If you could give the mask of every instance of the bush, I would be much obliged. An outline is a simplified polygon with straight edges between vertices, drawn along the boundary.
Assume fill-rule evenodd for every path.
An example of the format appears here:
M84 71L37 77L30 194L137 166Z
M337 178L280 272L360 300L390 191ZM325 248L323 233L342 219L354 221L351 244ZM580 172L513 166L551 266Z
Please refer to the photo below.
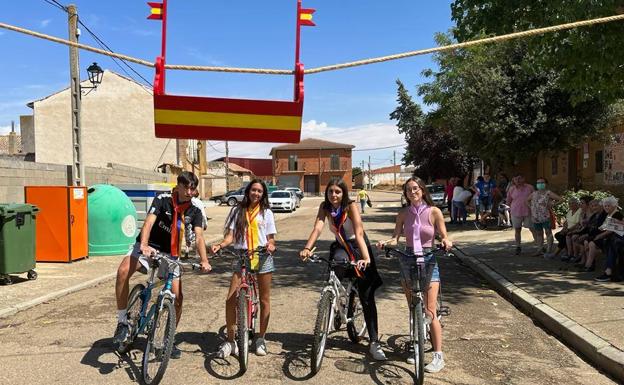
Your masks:
M613 194L607 191L603 191L597 190L592 192L585 190L580 190L576 191L570 190L566 190L561 196L563 200L554 206L553 209L558 222L561 222L565 220L565 217L569 209L568 202L571 197L575 197L579 199L583 196L589 195L594 199L600 200L608 196L612 196Z

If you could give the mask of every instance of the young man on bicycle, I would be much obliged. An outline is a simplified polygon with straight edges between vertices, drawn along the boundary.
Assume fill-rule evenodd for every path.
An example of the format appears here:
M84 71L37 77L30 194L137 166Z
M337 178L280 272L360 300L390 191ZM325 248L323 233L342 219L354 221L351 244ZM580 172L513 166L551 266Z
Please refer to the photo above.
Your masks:
M149 257L157 252L171 254L171 258L176 260L180 257L182 248L185 244L185 231L193 231L196 237L197 249L200 256L201 272L208 272L212 269L207 257L206 247L203 236L203 214L200 208L193 204L192 200L198 184L198 178L193 173L185 171L180 174L177 179L177 185L172 192L162 193L155 198L150 208L140 233L128 255L123 259L118 268L115 288L118 313L118 323L114 337L114 343L124 342L129 334L126 310L127 306L130 276L136 271L146 272L149 267ZM172 291L175 295L176 323L180 320L182 310L183 298L180 279L180 271L179 266L174 273ZM179 349L174 345L170 358L179 358L181 353Z

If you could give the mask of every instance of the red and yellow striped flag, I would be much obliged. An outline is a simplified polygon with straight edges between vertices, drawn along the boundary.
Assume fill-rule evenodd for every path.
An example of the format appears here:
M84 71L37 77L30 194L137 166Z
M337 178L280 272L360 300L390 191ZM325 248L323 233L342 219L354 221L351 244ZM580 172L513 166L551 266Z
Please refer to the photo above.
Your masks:
M163 19L163 3L151 2L147 2L148 5L151 9L150 15L146 19L161 20Z
M315 9L303 8L301 8L299 14L299 19L300 25L309 26L313 26L317 25L312 21L313 14L315 13Z

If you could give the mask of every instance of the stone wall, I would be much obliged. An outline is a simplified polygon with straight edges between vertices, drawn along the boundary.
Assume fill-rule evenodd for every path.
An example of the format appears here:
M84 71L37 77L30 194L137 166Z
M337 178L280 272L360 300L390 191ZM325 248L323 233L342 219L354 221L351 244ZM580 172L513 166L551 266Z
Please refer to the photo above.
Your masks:
M8 157L0 157L0 203L24 203L24 186L51 185L58 185L65 186L71 183L71 170L68 165L46 164L25 161L24 157L16 156ZM166 182L170 181L169 175L110 163L108 167L87 167L85 171L85 178L88 185L103 183L113 184L118 183L143 183Z

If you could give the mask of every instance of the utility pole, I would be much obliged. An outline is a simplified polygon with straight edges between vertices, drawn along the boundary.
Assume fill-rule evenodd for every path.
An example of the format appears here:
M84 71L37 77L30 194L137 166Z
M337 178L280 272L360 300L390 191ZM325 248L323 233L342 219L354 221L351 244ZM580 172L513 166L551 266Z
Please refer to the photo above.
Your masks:
M78 48L71 45L69 49L70 67L70 85L71 107L72 146L73 161L72 170L73 186L85 186L84 173L84 166L82 162L81 127L81 96L80 83L79 60ZM72 4L67 6L68 20L69 41L78 43L78 31L77 27L78 21L77 7Z
M229 146L228 141L225 141L225 155L226 153L225 162L225 175L226 181L225 179L226 185L226 192L230 191L229 186Z
M371 167L371 157L369 154L368 165L368 189L371 190L372 188L372 183L371 176L372 178Z
M393 153L393 163L394 169L393 167L394 175L394 181L393 186L396 187L397 183L396 165L396 150L394 150Z

